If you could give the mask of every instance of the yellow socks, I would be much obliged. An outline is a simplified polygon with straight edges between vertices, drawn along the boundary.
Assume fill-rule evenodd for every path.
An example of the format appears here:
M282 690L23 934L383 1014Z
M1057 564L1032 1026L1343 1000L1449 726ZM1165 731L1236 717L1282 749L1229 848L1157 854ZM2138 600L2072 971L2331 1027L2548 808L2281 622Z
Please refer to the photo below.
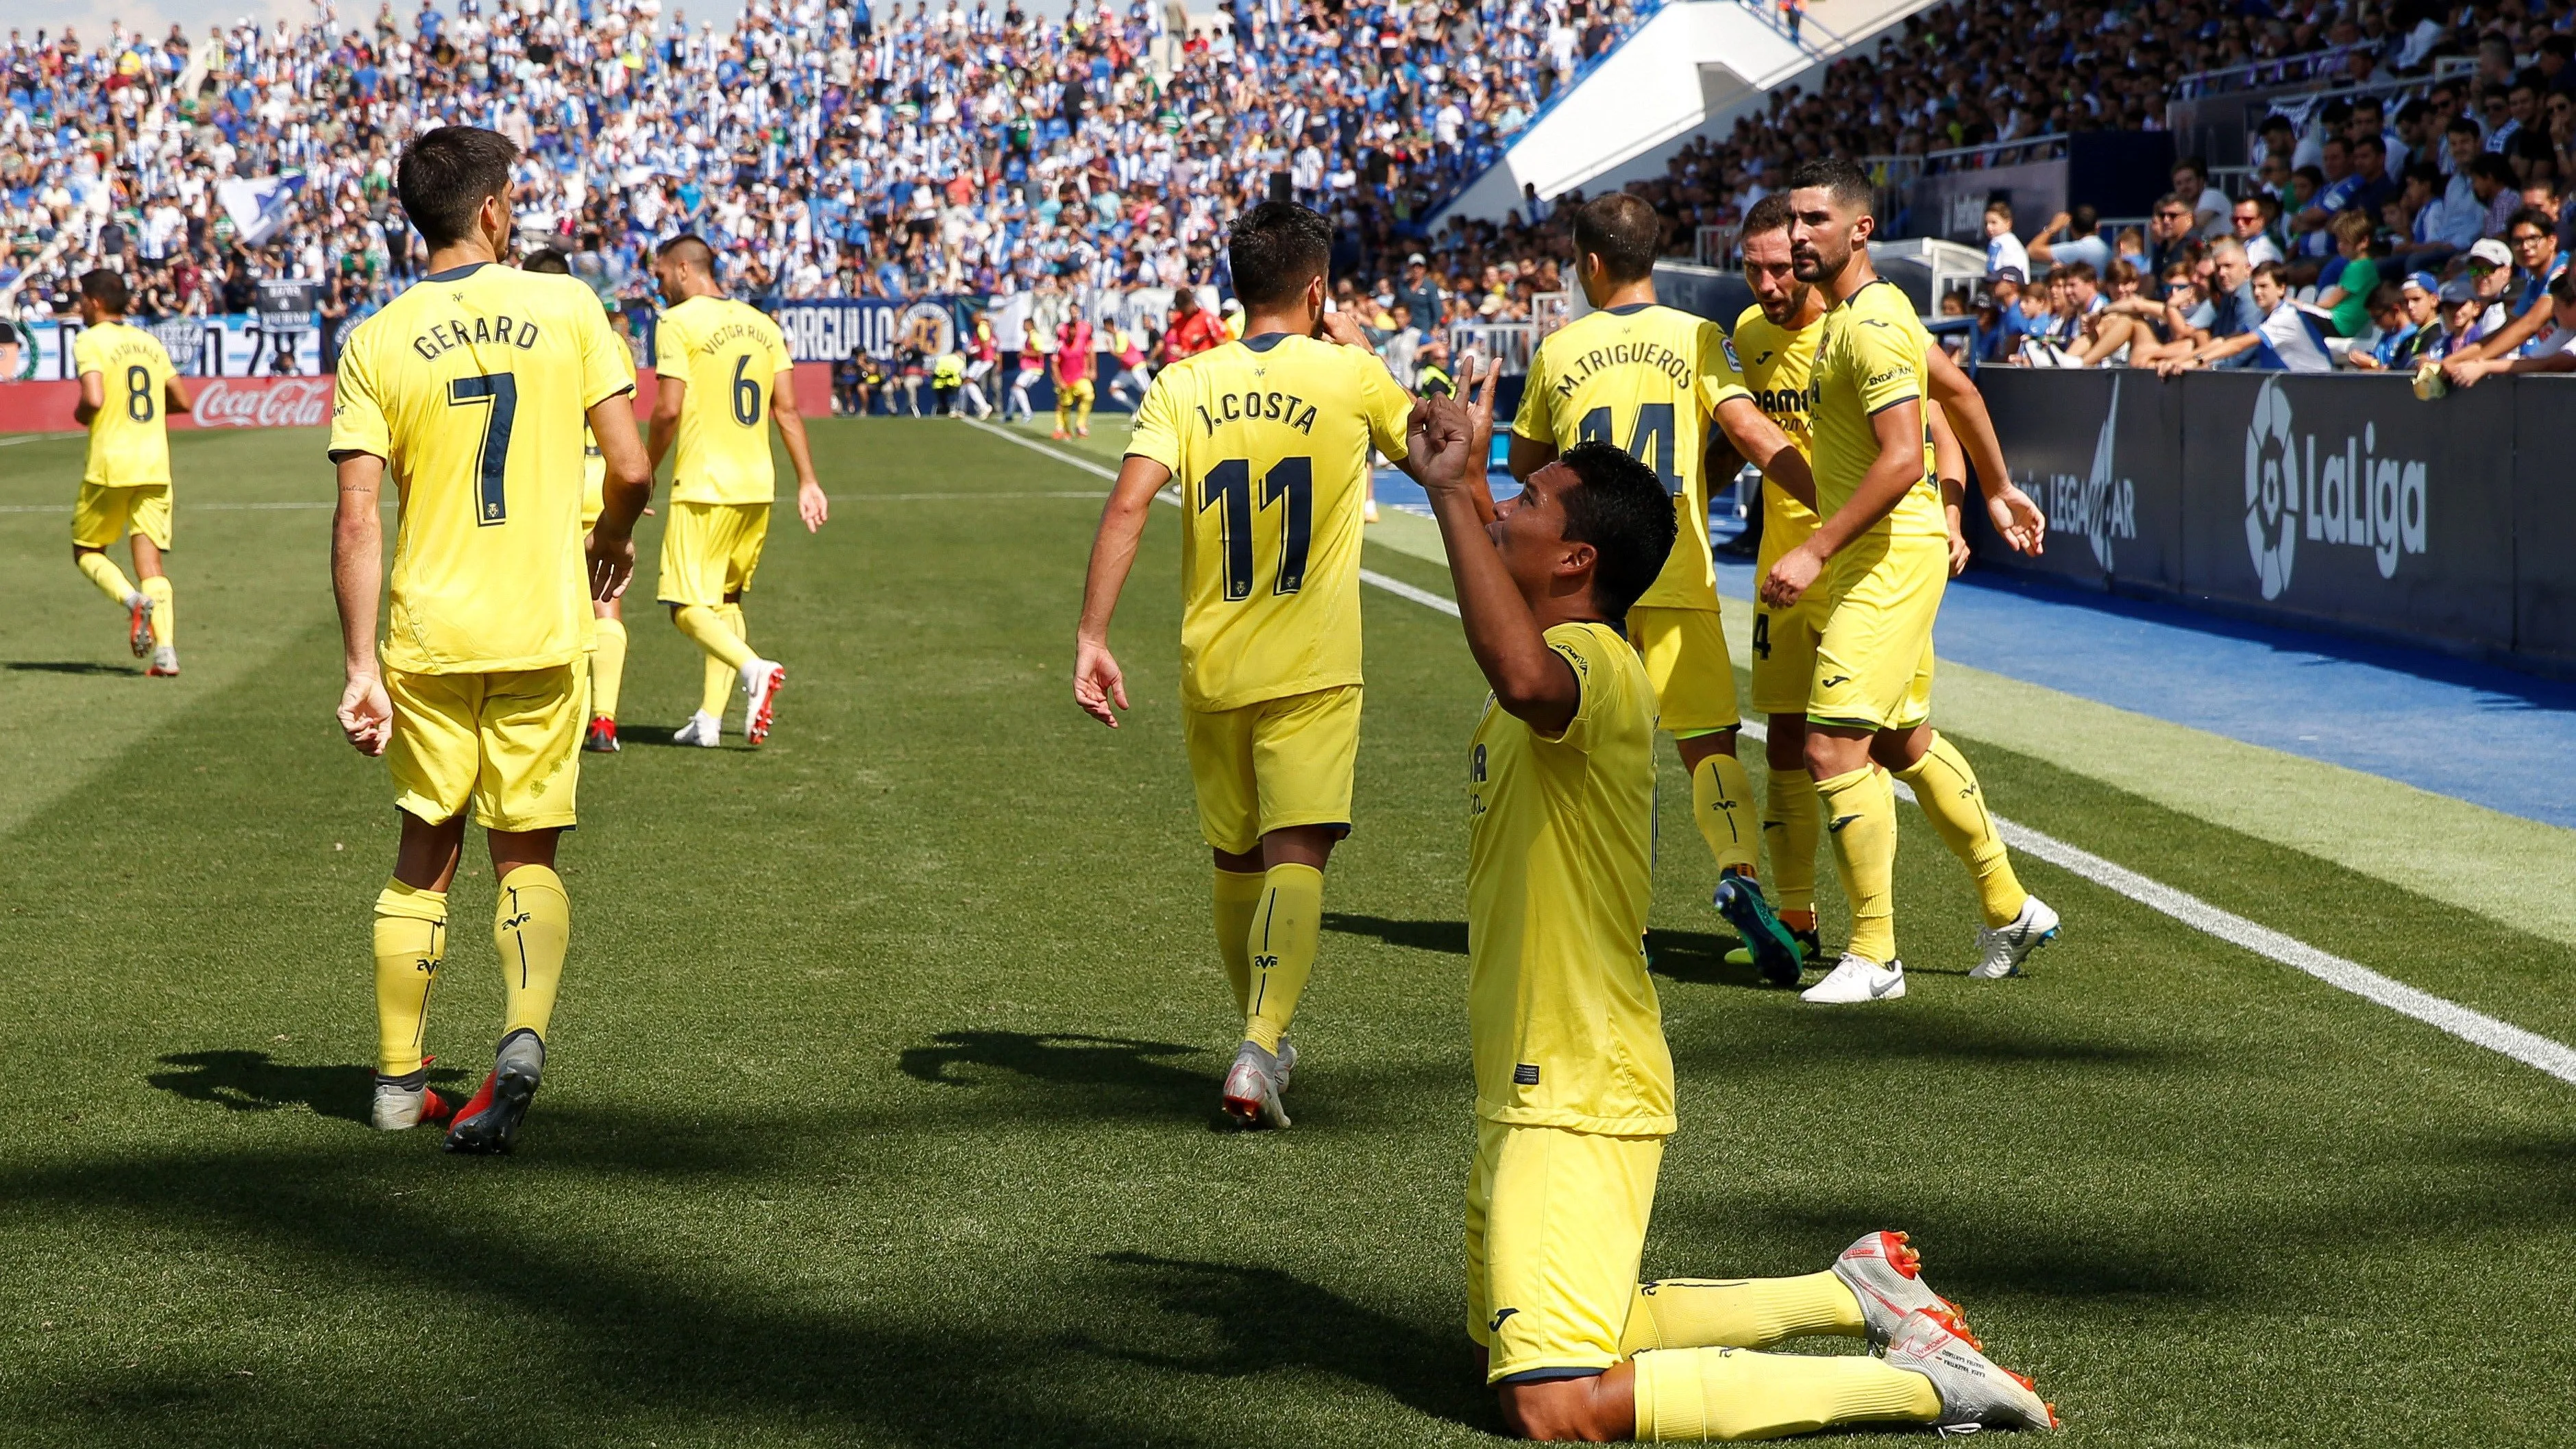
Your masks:
M1635 1437L1641 1441L1693 1441L1755 1439L1809 1433L1837 1424L1877 1420L1936 1422L1941 1414L1940 1397L1927 1376L1893 1367L1875 1357L1767 1354L1732 1348L1712 1347L1645 1352L1634 1359Z
M549 867L521 864L499 881L494 933L502 964L505 993L504 1036L524 1027L543 1039L555 1004L571 926L568 899L561 878Z
M1213 872L1214 921L1215 932L1239 1014L1250 1015L1252 950L1249 938L1258 907L1264 895L1267 877L1260 873L1233 872L1220 869Z
M1806 770L1772 770L1766 790L1763 826L1770 853L1768 884L1776 910L1785 917L1803 912L1810 920L1802 929L1812 929L1817 848L1822 822L1815 780Z
M1954 746L1936 733L1927 752L1912 766L1896 775L1913 789L1918 802L1945 844L1973 872L1987 928L2001 927L2015 920L2028 896L2010 865L2008 852L1995 827L1974 772Z
M592 715L616 719L628 638L622 619L600 618L595 620L595 642L590 664Z
M1076 401L1077 406L1075 428L1078 433L1087 432L1089 420L1092 413L1094 400L1092 393L1086 390L1078 394Z
M1758 875L1759 831L1756 824L1754 797L1746 771L1734 754L1721 752L1702 760L1692 773L1694 818L1721 871L1732 869L1748 875Z
M1892 912L1892 876L1897 840L1892 783L1875 765L1865 763L1854 771L1814 782L1837 868L1851 911L1851 930L1846 950L1883 966L1896 960Z
M155 575L141 579L138 587L154 602L152 621L155 643L160 646L175 648L176 623L174 591L168 577Z
M406 1077L422 1069L426 1005L444 952L447 899L444 892L417 889L390 879L375 903L373 931L376 1000L380 1034L377 1072L388 1077Z
M1244 1037L1274 1054L1310 975L1318 946L1323 879L1320 869L1300 864L1283 864L1266 870L1247 936L1251 988Z
M135 590L121 569L102 552L81 552L76 559L79 570L119 607L125 607Z
M1071 400L1065 388L1059 387L1056 394L1056 432L1059 436L1071 433Z
M1728 1280L1669 1279L1642 1285L1636 1291L1620 1341L1622 1357L1648 1350L1718 1346L1756 1348L1804 1335L1863 1336L1866 1324L1853 1290L1830 1270L1795 1277Z
M676 626L705 652L707 659L701 709L705 713L721 717L737 682L742 665L754 657L743 634L733 627L725 612L730 610L734 618L739 618L738 606L724 605L714 606L684 605L673 611Z

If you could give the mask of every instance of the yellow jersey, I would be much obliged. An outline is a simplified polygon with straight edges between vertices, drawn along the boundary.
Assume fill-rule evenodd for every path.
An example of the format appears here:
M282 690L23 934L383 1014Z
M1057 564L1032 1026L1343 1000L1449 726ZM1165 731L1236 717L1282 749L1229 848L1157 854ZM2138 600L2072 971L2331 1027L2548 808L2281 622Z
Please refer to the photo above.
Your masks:
M687 389L676 442L672 498L676 502L765 505L775 498L775 477L768 428L776 376L793 368L781 330L771 318L745 303L712 295L689 298L661 313L655 336L655 370L683 382Z
M1633 304L1591 312L1544 338L1532 361L1513 432L1562 451L1584 441L1609 441L1655 469L1673 496L1679 526L1676 543L1662 571L1636 603L1644 607L1717 609L1708 536L1708 495L1705 468L1708 420L1727 399L1749 394L1726 352L1724 333L1713 322L1655 304Z
M1473 739L1469 762L1469 1016L1478 1115L1486 1120L1631 1136L1665 1135L1675 1129L1673 1068L1642 943L1652 892L1656 694L1636 649L1607 624L1573 623L1549 628L1545 642L1573 667L1581 692L1576 714L1560 737L1546 739L1489 698Z
M1931 407L1926 352L1932 341L1902 290L1882 279L1873 281L1827 312L1809 380L1809 409L1813 440L1812 463L1821 514L1829 516L1848 502L1879 453L1871 419L1886 408L1910 401ZM1888 536L1949 536L1938 487L1927 461L1921 478L1871 531ZM1928 418L1924 425L1925 456L1929 457Z
M1361 681L1359 577L1362 513L1372 448L1400 461L1412 401L1370 351L1312 338L1274 333L1222 345L1171 364L1153 378L1136 415L1127 452L1170 468L1187 518L1183 547L1182 693L1188 707L1210 712Z
M1804 327L1788 330L1770 322L1758 306L1749 306L1737 319L1730 344L1754 401L1804 458L1813 463L1814 449L1809 420L1809 380L1824 324L1821 317ZM1816 514L1767 478L1761 490L1764 514L1757 578L1766 574L1778 557L1808 539L1820 524Z
M386 667L413 673L494 672L551 667L575 661L588 646L592 620L581 519L587 409L634 386L630 355L587 286L576 279L480 263L425 277L351 332L338 362L331 454L367 453L387 459L401 501L391 572Z
M166 419L163 411L167 384L176 371L163 345L150 333L120 321L85 329L76 336L73 346L76 377L100 372L106 396L100 412L91 420L84 483L111 488L170 484Z

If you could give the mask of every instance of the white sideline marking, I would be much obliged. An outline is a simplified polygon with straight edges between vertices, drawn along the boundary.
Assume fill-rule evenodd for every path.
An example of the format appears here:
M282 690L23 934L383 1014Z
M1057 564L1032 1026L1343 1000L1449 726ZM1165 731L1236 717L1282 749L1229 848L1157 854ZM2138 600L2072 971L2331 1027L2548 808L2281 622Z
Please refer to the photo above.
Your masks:
M2264 926L2029 827L1995 815L1996 826L2008 844L2220 940L2265 957L2465 1041L2492 1050L2567 1083L2576 1084L2576 1049L2403 983ZM1460 611L1453 600L1364 568L1360 577L1373 586L1456 618ZM1108 468L989 426L986 430L1101 476L1115 477ZM1743 724L1742 735L1757 741L1767 740L1767 730L1758 721ZM1912 800L1912 790L1896 780L1896 791ZM1162 501L1179 502L1167 492Z

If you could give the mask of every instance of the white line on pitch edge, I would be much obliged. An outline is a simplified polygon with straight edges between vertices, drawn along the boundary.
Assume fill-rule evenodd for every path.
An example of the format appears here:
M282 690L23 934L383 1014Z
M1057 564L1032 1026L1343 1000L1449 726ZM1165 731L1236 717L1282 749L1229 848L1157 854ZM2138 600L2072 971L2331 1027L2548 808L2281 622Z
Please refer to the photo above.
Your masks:
M2576 1048L2428 993L2228 911L2034 829L1996 815L1995 823L2008 844L2209 935L2267 958L2473 1044L2492 1050L2565 1082L2576 1085ZM1454 617L1460 614L1454 600L1363 568L1360 577L1373 586ZM1111 469L978 422L990 432L1096 474L1115 477ZM1763 725L1748 721L1741 732L1758 742L1768 737ZM1913 792L1901 782L1891 782L1910 800Z

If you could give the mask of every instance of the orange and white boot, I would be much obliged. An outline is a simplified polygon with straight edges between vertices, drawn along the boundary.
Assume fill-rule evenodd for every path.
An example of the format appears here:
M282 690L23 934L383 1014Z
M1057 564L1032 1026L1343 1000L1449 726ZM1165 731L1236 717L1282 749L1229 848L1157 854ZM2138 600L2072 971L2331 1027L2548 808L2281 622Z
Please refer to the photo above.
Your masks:
M1881 1356L1889 1366L1927 1376L1941 1400L1941 1416L1936 1425L1944 1434L1985 1429L2053 1431L2060 1426L2052 1406L2040 1398L2031 1379L1995 1365L1975 1343L1925 1313L1908 1314Z
M1907 1233L1881 1230L1864 1235L1839 1254L1831 1269L1854 1293L1863 1311L1867 1335L1872 1344L1884 1347L1894 1337L1906 1316L1923 1312L1974 1344L1961 1311L1922 1281L1919 1254L1909 1246Z

